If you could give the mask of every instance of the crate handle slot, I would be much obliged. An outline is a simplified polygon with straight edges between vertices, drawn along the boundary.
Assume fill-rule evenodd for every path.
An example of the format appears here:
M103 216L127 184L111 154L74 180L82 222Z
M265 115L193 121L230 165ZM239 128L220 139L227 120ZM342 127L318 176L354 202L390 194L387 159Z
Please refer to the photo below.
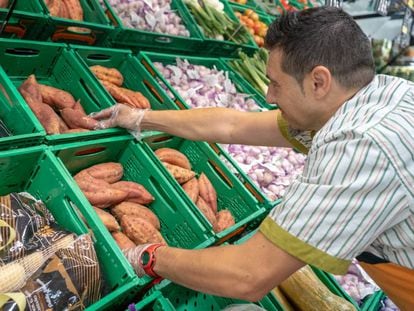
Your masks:
M150 137L151 139L149 143L150 145L153 144L160 143L172 140L173 138L173 136L168 135L164 135L162 136L158 136L160 137L154 136L156 137Z
M227 185L231 188L233 188L233 184L229 178L223 171L213 160L209 159L208 162L213 169L220 175L221 179L225 181Z
M246 181L244 181L242 182L246 189L256 198L259 203L263 203L265 200L263 196L257 191L254 188L251 184Z
M105 11L105 13L110 21L111 21L114 26L119 26L119 24L115 17L110 10L107 3L105 3L105 4L107 8Z
M110 60L111 58L111 56L110 55L95 53L97 54L89 54L87 57L87 59L92 60Z
M30 56L39 55L40 51L35 49L23 48L7 48L6 50L6 54L17 55L25 55Z
M175 99L175 101L174 101L176 105L181 109L179 110L186 110L187 108L179 99Z
M83 79L80 79L80 83L88 95L92 100L99 108L100 111L102 108L102 107L99 101L98 101L93 93Z
M90 155L94 154L93 155L103 152L108 148L105 147L93 147L91 148L75 152L75 156L81 156Z
M214 245L220 245L232 238L239 235L240 234L247 228L247 225L244 225L240 227L227 235L218 240Z
M57 42L69 40L70 41L76 41L81 43L85 43L88 45L94 45L96 41L96 37L94 33L86 34L87 33L82 34L74 32L72 32L69 28L71 27L60 27L60 29L56 30L52 36L52 41Z
M70 212L72 214L76 214L79 219L87 229L90 236L94 244L96 241L96 239L90 226L88 221L85 216L81 212L78 207L70 198L66 197L64 199L64 203Z
M145 79L143 81L144 85L149 92L157 99L160 104L163 104L163 100L161 96L157 91L153 85L151 85L151 83Z
M4 31L6 33L11 33L15 35L20 39L22 39L25 35L27 30L26 27L19 25L7 25Z
M176 214L177 212L177 210L174 203L178 203L171 200L171 196L167 193L163 187L154 177L155 176L150 176L149 179L152 184L153 184L157 191L159 193L163 200L167 202L167 206L164 208L169 208L175 212ZM167 174L169 174L168 171Z
M158 43L169 44L173 43L173 42L172 38L161 36L162 37L158 37L153 40Z

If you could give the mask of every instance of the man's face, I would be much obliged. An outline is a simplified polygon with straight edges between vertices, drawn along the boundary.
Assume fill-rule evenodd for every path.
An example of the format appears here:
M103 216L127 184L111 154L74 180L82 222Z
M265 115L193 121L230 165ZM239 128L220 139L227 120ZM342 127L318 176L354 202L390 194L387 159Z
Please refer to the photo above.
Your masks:
M284 118L289 124L293 128L301 130L307 130L312 129L312 119L315 113L312 108L312 102L311 89L309 83L309 78L305 77L302 88L295 78L283 72L281 67L282 61L282 52L278 49L273 49L270 53L267 68L267 75L270 80L270 82L267 93L266 100L271 104L278 104Z

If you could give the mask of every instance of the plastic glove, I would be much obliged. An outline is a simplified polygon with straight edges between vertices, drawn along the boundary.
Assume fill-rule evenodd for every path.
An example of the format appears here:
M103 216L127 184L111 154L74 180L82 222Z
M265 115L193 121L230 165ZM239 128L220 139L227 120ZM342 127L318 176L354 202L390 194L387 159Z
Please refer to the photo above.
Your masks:
M99 121L95 129L105 129L115 127L121 127L133 131L140 132L140 125L145 113L149 109L142 109L132 108L126 105L119 103L111 107L98 112L91 113L89 116L95 120Z
M151 246L160 243L147 243L149 244L144 244L136 246L136 247L123 250L123 252L127 259L131 264L135 271L138 277L142 277L146 275L145 271L141 265L141 257L143 253L147 248Z

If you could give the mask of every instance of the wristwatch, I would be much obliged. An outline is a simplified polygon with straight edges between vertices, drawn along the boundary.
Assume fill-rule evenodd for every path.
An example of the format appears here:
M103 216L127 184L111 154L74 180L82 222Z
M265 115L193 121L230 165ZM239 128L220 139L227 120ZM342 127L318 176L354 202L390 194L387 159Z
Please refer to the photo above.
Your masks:
M141 266L147 275L148 275L154 278L161 278L153 269L155 265L156 261L155 252L159 247L164 246L165 246L165 244L159 243L155 244L152 244L147 247L142 253L139 261Z

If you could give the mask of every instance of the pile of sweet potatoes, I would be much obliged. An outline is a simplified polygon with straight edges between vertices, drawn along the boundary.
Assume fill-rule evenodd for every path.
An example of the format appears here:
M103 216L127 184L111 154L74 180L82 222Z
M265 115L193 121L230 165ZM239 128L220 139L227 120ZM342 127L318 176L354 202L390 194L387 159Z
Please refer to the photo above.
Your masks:
M95 65L90 67L91 70L97 78L111 95L118 103L122 103L130 106L134 108L146 109L151 108L149 102L146 97L143 96L142 93L135 91L122 87L124 80L123 75L115 68L109 68L99 65Z
M59 134L86 131L95 129L97 125L97 121L87 116L79 100L76 102L71 94L63 90L46 85L38 83L34 75L31 75L20 85L19 90L26 102L34 113L48 134Z
M234 218L230 211L225 209L217 211L217 194L212 184L205 174L201 172L197 180L196 173L191 169L191 164L186 155L177 150L170 148L159 148L154 153L170 173L182 187L189 197L212 225L215 232L220 232L230 227L235 224Z
M81 4L79 0L45 0L46 6L48 7L50 15L56 17L65 18L79 21L83 21L83 10Z
M148 208L144 206L154 201L154 197L140 184L130 181L125 181L121 180L123 176L123 168L120 163L112 162L106 162L89 167L77 173L74 178L80 188L94 209L121 249L127 249L139 244L152 243L166 243L160 232L160 222L157 216Z

